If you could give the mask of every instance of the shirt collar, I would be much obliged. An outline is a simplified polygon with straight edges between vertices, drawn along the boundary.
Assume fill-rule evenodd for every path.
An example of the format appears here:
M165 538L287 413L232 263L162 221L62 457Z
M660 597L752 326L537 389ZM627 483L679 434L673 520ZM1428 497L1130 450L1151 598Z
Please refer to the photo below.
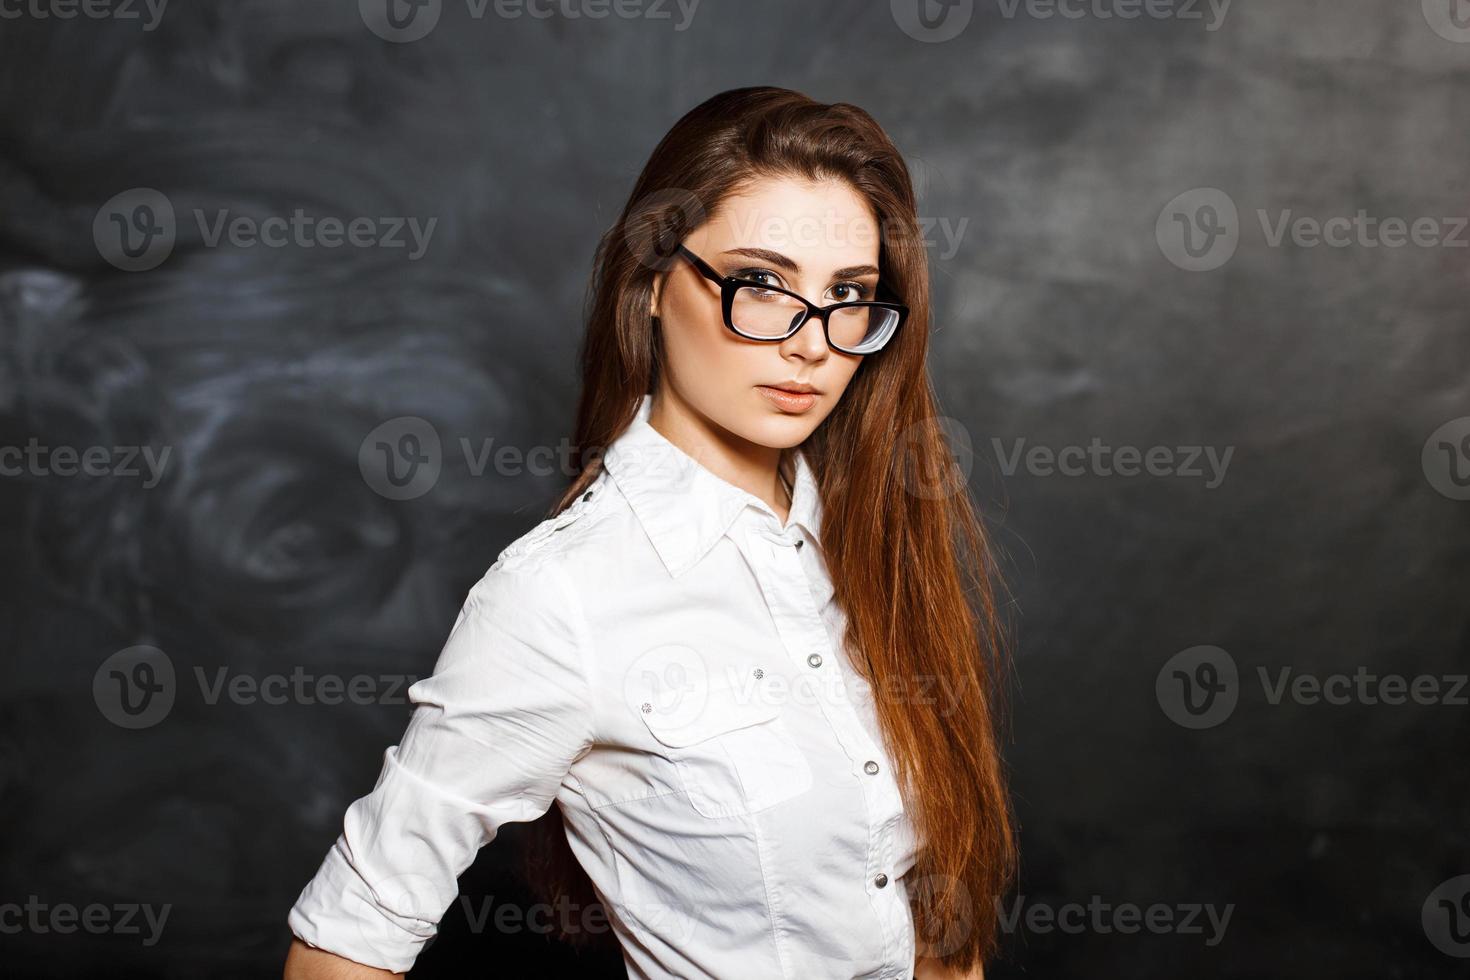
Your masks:
M671 574L676 577L695 566L749 506L768 515L771 531L778 532L781 525L774 511L763 500L721 478L681 450L649 424L652 395L641 395L634 421L610 444L602 460ZM787 528L789 532L800 526L816 541L820 538L820 499L815 477L802 448L795 451L795 476Z

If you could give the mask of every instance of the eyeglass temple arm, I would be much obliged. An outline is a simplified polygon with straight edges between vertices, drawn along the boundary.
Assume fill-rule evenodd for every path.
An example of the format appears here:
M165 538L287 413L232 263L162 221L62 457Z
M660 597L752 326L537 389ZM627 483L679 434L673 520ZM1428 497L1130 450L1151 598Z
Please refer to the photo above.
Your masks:
M723 284L725 279L706 262L682 244L677 246L677 251L688 259L704 277L718 284Z

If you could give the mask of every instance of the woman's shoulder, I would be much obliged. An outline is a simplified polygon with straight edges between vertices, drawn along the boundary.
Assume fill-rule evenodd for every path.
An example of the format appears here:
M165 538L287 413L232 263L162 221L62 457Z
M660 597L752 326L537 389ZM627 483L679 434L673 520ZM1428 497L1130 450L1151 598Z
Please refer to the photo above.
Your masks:
M620 576L610 561L626 550L630 510L610 477L604 471L563 511L542 521L504 547L468 593L462 617L476 613L534 621L563 622L577 609L583 617L590 615L589 603L593 598L606 597Z
M547 566L575 559L584 560L595 555L606 544L605 537L617 534L621 501L616 486L604 470L574 501L559 513L545 519L503 548L487 572L487 577L496 572L527 574L547 570Z

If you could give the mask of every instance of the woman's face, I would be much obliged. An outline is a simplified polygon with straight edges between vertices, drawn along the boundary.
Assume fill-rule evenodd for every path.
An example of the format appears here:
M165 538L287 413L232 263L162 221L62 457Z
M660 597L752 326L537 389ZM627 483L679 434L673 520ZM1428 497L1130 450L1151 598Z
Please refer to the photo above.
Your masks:
M662 380L680 400L712 422L742 439L774 449L799 445L836 406L863 357L829 348L820 321L810 318L796 334L780 342L753 341L737 335L723 323L720 289L685 259L677 256L674 265L655 282L651 312L660 319L666 361ZM818 306L873 298L878 279L879 223L866 201L845 182L830 180L815 183L793 178L762 178L725 199L712 217L690 234L683 244L720 273L792 290ZM770 386L809 386L815 390L809 398L785 399L770 392Z

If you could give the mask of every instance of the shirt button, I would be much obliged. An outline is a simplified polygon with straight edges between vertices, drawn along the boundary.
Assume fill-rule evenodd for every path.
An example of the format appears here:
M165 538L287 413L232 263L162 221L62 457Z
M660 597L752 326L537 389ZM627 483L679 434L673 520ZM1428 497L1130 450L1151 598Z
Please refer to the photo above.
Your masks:
M804 539L798 539L795 543L795 547L799 549L804 545Z
M886 886L888 882L888 878L887 874L879 873L874 880L874 884L879 888L882 888Z
M823 662L823 659L820 654L814 653L807 658L807 663L813 668L817 668L821 666Z
M870 775L874 775L878 773L880 768L878 762L869 759L864 765L864 771Z

